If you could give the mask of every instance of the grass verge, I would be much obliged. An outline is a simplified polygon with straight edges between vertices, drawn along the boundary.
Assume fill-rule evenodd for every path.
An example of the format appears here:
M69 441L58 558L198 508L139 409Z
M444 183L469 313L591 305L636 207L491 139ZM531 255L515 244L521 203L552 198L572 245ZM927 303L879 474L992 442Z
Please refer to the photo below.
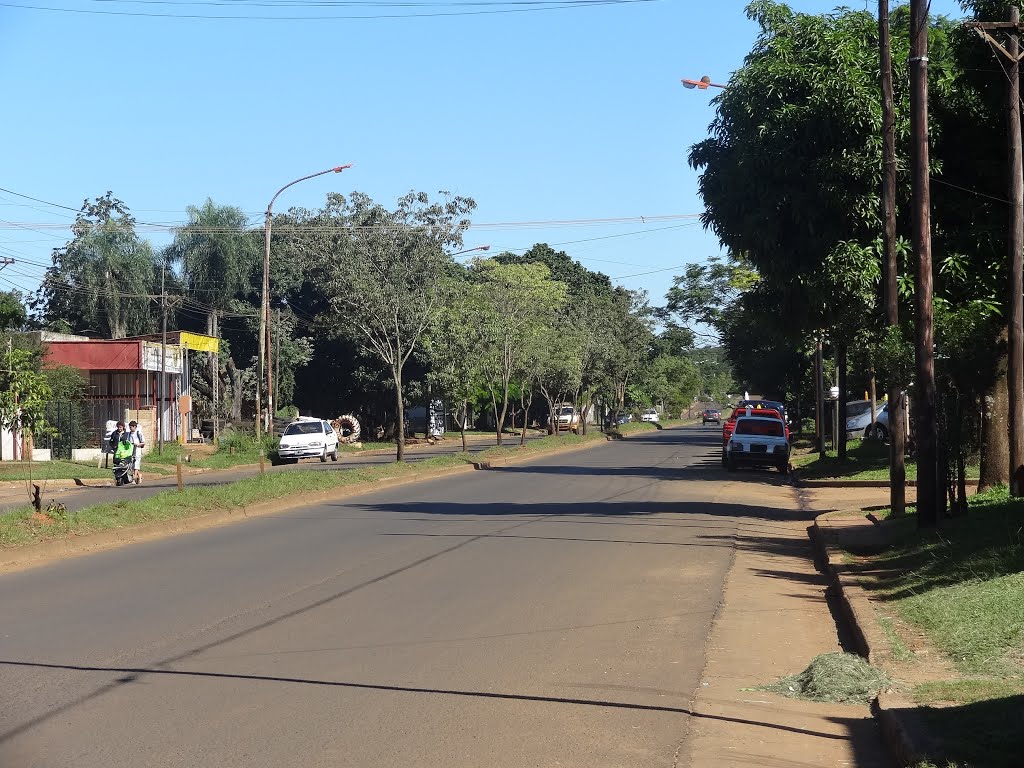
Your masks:
M7 461L0 464L0 481L26 481L31 478L33 482L40 483L50 480L81 479L110 479L112 475L112 468L97 468L94 462L77 462L58 460L41 462ZM162 469L155 470L162 473Z
M885 602L906 622L920 630L928 640L953 662L961 678L919 684L912 689L913 699L922 707L931 732L941 738L946 758L971 765L1017 766L1024 751L1024 729L1019 718L1024 705L1024 500L1011 500L1005 487L972 496L968 515L943 521L940 530L918 531L911 517L886 523L893 540L890 548L867 559L877 575L862 577L862 582L878 602Z
M803 442L795 444L791 461L802 479L838 479L887 481L889 477L889 446L876 440L855 439L847 442L847 457L845 462L840 462L836 451L828 451L823 459L819 455L812 445ZM916 462L908 459L905 464L907 479L916 480L917 472ZM975 465L967 467L967 479L977 479L979 467Z
M353 486L384 478L413 476L432 470L463 465L470 460L468 456L461 454L454 456L435 457L413 464L386 464L340 472L299 471L266 474L222 485L187 488L181 494L175 490L160 493L146 499L94 505L74 512L44 516L35 515L30 507L16 510L0 516L0 547L11 548L69 536L76 536L157 521L179 520L215 511L244 507L257 502L314 492Z

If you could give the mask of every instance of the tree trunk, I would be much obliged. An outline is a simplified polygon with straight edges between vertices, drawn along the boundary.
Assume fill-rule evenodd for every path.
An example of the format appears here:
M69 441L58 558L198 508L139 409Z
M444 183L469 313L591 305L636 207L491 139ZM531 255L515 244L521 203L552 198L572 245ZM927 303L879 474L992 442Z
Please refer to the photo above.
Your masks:
M488 389L491 396L492 404L492 412L495 418L496 440L496 444L500 446L502 444L501 423L499 419L499 412L496 394L493 389L489 385Z
M1006 374L1008 361L1004 353L997 362L997 372L994 384L985 394L982 400L982 433L980 455L979 492L997 485L1007 485L1009 481L1008 393Z
M463 412L462 417L460 420L460 429L462 441L462 445L463 453L468 453L467 439L466 434L466 423L468 419L468 401L463 401Z
M393 380L396 387L396 402L397 414L396 437L397 448L396 453L396 462L404 462L405 441L404 405L402 387L402 371L398 366L392 365Z
M243 372L237 368L232 357L228 357L226 365L232 388L231 409L231 416L233 423L237 425L241 423L242 419L243 385L242 387Z
M523 394L523 424L520 442L521 447L525 444L525 439L530 406L532 405L533 393L532 387L528 387L524 384L521 390ZM526 398L526 393L529 393L529 398Z
M498 445L502 445L502 434L506 416L508 409L508 404L509 400L508 391L509 387L506 381L503 386L501 411L500 416L497 421L496 429L497 433L497 441Z

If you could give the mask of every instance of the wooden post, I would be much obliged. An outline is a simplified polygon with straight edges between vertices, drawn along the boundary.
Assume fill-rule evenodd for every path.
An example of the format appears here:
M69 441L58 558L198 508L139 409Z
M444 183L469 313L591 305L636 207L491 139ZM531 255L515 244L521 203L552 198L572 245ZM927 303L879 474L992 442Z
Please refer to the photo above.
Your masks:
M911 54L909 59L911 79L910 99L911 117L912 242L917 264L915 284L915 355L916 381L915 395L916 427L915 431L918 461L917 511L919 528L938 526L940 494L937 467L936 395L934 364L933 308L933 276L931 244L929 156L928 135L928 0L911 0Z
M182 454L179 452L177 457L176 466L177 489L180 493L184 490L183 475Z
M879 0L879 26L883 145L883 177L882 190L884 294L887 326L894 328L899 326L898 295L898 261L896 251L896 214L895 209L897 164L895 146L895 113L893 91L888 0ZM888 381L890 460L890 507L894 516L901 516L905 510L905 428L903 420L902 397L903 386L908 382Z
M824 383L822 345L820 338L816 341L815 362L815 419L819 458L823 461L826 456L824 408Z
M1022 174L1021 111L1019 84L1019 42L1018 31L1016 27L1008 35L1009 70L1008 125L1010 181L1010 219L1008 240L1010 272L1008 304L1009 330L1007 383L1009 400L1008 428L1009 436L1009 487L1011 496L1024 496L1024 292L1024 262L1024 178ZM1015 6L1010 8L1010 21L1016 25L1020 20L1020 10Z

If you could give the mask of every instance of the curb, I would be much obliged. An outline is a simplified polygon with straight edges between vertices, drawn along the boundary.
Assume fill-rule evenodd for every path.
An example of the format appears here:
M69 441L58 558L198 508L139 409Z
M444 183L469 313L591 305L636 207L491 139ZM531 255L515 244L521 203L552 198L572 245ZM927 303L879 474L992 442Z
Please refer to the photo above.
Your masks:
M604 433L605 441L595 438L588 442L572 446L557 446L547 450L527 453L520 456L515 455L504 457L498 457L478 462L472 462L472 466L478 470L487 470L511 464L519 463L557 453L567 453L591 448L635 436L654 432L656 430L638 430L638 431L619 434L615 437L610 437L608 433Z
M794 485L811 488L817 487L830 488L842 488L846 487L855 488L861 487L866 488L887 488L891 485L888 480L864 480L842 479L801 479L798 477L794 478ZM904 484L907 487L917 487L917 481L914 479L907 479Z
M830 577L829 589L838 599L840 610L851 632L856 652L874 666L877 659L876 649L884 647L886 640L873 618L874 610L858 580L845 563L838 545L838 534L827 513L816 517L808 532L823 571ZM886 743L899 765L909 766L924 761L933 751L932 742L912 703L895 694L882 692L871 704L871 711L879 723Z
M70 536L8 549L0 549L0 573L24 570L44 564L59 558L74 557L115 548L139 541L148 541L224 525L237 520L268 515L295 509L310 503L320 503L343 500L379 490L474 471L473 465L467 465L433 470L395 478L384 478L346 487L306 494L300 498L284 497L244 506L218 510L172 520L150 522L122 528Z

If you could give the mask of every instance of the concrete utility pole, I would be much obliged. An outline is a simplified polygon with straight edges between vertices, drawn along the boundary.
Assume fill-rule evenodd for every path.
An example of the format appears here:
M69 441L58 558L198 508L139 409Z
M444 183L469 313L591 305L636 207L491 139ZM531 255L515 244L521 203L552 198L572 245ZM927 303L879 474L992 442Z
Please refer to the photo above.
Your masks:
M167 333L167 305L165 289L165 278L166 268L163 268L161 274L161 302L162 324L161 359L160 379L158 389L157 417L158 429L158 452L162 455L164 447L164 431L163 404L166 388L166 355Z
M265 376L266 392L266 429L268 434L272 434L274 410L274 398L271 353L269 278L271 247L272 215L273 205L279 195L290 187L303 181L330 173L339 173L353 166L345 164L305 176L290 182L278 190L268 204L265 217L265 241L259 335L258 336L258 373L256 389L256 419L255 430L257 441L261 435L261 397L260 388Z
M896 213L895 208L897 167L895 145L895 113L893 91L888 0L879 0L879 31L882 104L883 156L883 173L881 199L883 218L883 277L886 323L890 327L899 327L898 297L898 263L896 251ZM894 516L902 515L905 510L905 493L906 471L905 467L906 431L902 402L904 382L890 381L888 385L890 457L890 506Z
M917 261L915 288L915 342L916 386L914 407L917 415L915 434L917 443L918 467L917 507L919 527L936 527L939 520L938 502L945 499L944 489L940 492L937 459L936 396L934 361L933 310L933 275L931 246L927 68L928 60L928 0L911 0L911 54L909 59L911 78L910 101L911 105L912 179L912 242Z
M975 30L978 35L1008 60L1008 148L1010 216L1008 238L1009 259L1008 332L1008 356L1007 379L1009 408L1008 414L1009 483L1011 496L1024 496L1024 174L1022 170L1021 115L1019 80L1019 66L1021 55L1019 48L1020 10L1012 6L1009 10L1009 20L1004 22L965 22L964 26ZM1007 33L1007 46L1002 46L989 32L1001 30Z

